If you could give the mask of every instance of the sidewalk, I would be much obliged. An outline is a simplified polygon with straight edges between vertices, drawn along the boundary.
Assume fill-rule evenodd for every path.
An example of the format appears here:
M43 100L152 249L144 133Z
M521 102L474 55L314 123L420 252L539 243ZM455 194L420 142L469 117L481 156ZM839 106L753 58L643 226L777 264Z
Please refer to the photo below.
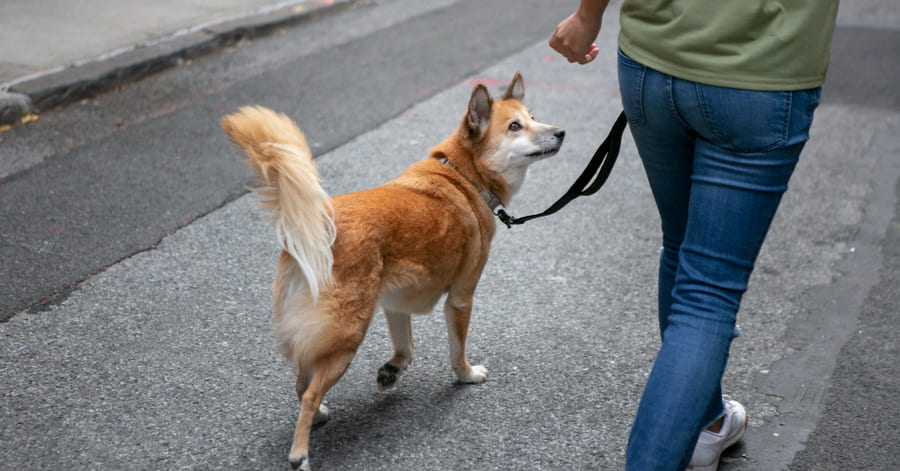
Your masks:
M14 123L27 113L46 110L91 96L220 49L243 38L257 36L362 2L355 0L164 0L153 2L102 0L82 0L76 8L61 9L58 2L51 0L11 0L0 3L0 43L5 46L0 57L0 125Z

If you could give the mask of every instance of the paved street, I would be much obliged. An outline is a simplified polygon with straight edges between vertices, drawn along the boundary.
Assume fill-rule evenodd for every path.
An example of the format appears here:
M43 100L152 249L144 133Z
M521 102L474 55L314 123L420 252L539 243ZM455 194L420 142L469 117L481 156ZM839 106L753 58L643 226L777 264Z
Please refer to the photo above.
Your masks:
M285 469L298 408L290 366L272 349L269 292L280 247L247 188L252 175L217 124L222 115L246 104L261 104L292 115L306 132L327 190L333 194L376 186L420 158L458 124L474 83L483 82L497 95L517 70L524 74L527 100L538 120L566 128L566 141L558 157L535 165L511 211L515 216L542 210L568 188L621 110L615 74L617 15L609 11L598 43L602 55L588 67L571 66L545 44L556 23L576 7L577 1L359 1L186 60L174 67L57 109L44 109L36 121L0 132L0 469ZM424 469L622 469L628 431L659 342L655 309L658 219L633 143L627 132L619 162L607 186L592 198L580 199L555 215L508 230L500 227L476 298L468 345L469 359L490 369L489 381L481 385L454 384L442 314L418 317L412 322L417 357L394 390L376 391L376 370L391 354L390 338L379 314L348 373L326 396L333 418L312 432L310 455L313 469L419 470ZM742 336L734 342L723 387L749 409L750 427L742 443L728 451L719 470L835 470L900 468L900 315L900 93L895 78L900 71L900 10L892 0L861 0L842 4L830 73L807 147L762 252L738 319ZM180 29L202 17L188 15L172 21Z

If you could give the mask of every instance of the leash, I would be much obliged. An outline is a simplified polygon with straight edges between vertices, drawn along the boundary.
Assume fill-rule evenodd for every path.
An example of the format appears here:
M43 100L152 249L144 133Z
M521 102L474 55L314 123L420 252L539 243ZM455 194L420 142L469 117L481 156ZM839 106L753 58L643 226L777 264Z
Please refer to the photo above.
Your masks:
M510 229L513 225L520 225L530 220L550 215L560 210L570 202L580 196L588 196L594 194L604 185L610 174L620 150L622 136L627 123L624 110L615 122L606 138L598 148L583 172L565 194L543 212L517 218L510 215L502 208L493 213Z

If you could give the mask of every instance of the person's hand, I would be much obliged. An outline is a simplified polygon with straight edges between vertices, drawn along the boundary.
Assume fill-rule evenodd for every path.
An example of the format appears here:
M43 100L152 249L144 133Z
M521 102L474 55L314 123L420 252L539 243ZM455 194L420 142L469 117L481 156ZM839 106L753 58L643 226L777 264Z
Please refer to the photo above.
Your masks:
M599 52L599 47L593 43L600 31L602 15L598 15L594 19L577 11L560 23L551 37L549 43L550 47L557 51L571 62L577 62L585 65L595 59Z

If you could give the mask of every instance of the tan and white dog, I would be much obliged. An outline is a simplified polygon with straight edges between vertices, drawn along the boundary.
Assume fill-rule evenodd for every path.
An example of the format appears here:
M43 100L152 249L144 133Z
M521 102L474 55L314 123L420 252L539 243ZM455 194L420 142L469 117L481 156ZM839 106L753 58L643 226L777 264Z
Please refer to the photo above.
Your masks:
M502 98L493 102L485 85L474 86L467 111L457 130L430 151L429 157L408 167L399 177L373 189L328 198L318 181L317 172L303 134L288 117L261 107L245 107L221 121L232 141L244 150L263 187L256 190L263 195L262 206L270 211L283 247L273 288L274 328L277 346L297 370L296 392L302 404L289 459L294 468L309 469L308 444L312 422L328 419L322 397L342 376L356 353L379 304L384 310L394 347L393 357L378 370L378 388L390 388L411 362L414 354L410 315L429 313L444 293L451 366L461 383L482 383L489 374L483 365L470 366L464 352L475 289L486 263L496 226L492 210L499 204L507 205L522 184L529 165L560 150L565 131L536 121L523 103L524 79L517 73Z

